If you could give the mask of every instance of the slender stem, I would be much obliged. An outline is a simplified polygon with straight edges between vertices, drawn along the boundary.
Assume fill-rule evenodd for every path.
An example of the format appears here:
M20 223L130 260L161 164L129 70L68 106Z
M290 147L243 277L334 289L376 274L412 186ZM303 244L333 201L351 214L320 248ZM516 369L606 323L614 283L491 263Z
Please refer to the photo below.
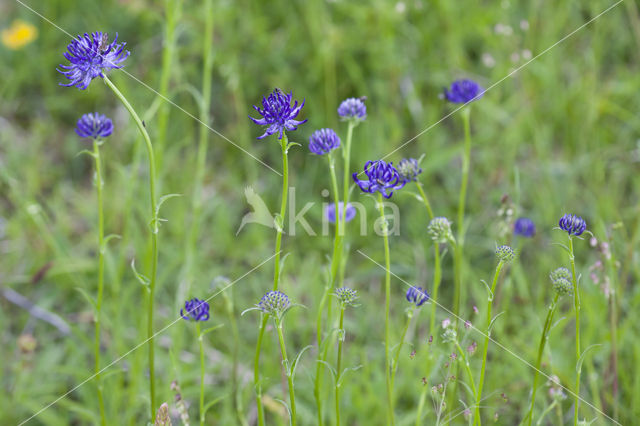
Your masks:
M482 393L484 382L486 365L489 340L491 333L492 309L493 298L494 298L496 286L500 272L504 264L504 263L501 259L496 268L490 294L488 297L487 310L486 329L480 377L477 390L477 400L475 414L476 421L481 422L480 415L479 402L482 397Z
M345 305L342 303L341 308L339 323L339 333L341 333L339 338L338 349L337 362L335 390L335 399L336 421L336 425L339 426L340 424L340 399L339 395L340 385L341 385L340 380L342 373L342 353L343 343L345 338L344 325L344 317Z
M434 215L429 201L428 198L425 193L420 182L416 181L416 185L418 189L424 205L428 213L430 219L434 219Z
M542 334L540 341L534 374L531 403L528 415L528 425L531 426L533 419L533 413L539 378L539 372L544 351L545 346L548 339L548 335L557 305L559 294L556 293L552 303L549 307Z
M328 159L335 209L336 207L336 214L334 242L329 281L325 286L324 292L319 305L316 322L316 337L317 345L319 352L322 345L322 322L324 309L330 294L335 288L337 273L340 263L340 255L342 236L341 237L342 223L342 218L339 214L339 195L335 167L335 160L331 152L327 155ZM323 424L323 417L321 391L323 373L323 365L319 361L316 366L316 373L314 387L314 395L317 407L318 426ZM329 344L324 349L319 355L319 360L326 361ZM328 307L327 320L329 323L331 310ZM342 209L346 209L345 204ZM332 304L331 299L328 304Z
M384 212L384 208L382 194L379 194L378 199L378 206L381 218L382 224L384 242L385 258L385 339L385 375L387 392L388 414L388 420L391 425L395 425L395 419L393 406L392 389L390 370L390 326L389 322L390 302L390 254L388 236L388 228Z
M238 357L239 347L241 340L236 317L233 288L229 288L229 294L226 292L223 293L227 305L227 309L233 337L233 343L232 356L233 360L232 371L232 392L234 396L234 406L238 420L238 424L246 426L247 422L244 416L244 412L241 392L240 392L238 380Z
M557 399L554 399L552 403L541 413L541 417L540 418L536 424L539 425L541 425L544 418L553 408L557 405L558 401Z
M290 400L291 420L291 425L294 426L296 425L296 411L294 391L294 387L293 378L288 359L283 335L282 326L282 320L276 320L276 327L278 334L283 363L288 383L288 388Z
M93 141L93 155L95 163L95 177L97 193L98 225L98 292L96 302L95 329L95 340L94 344L95 364L95 376L98 392L98 398L100 410L100 420L101 425L105 426L106 422L103 392L103 386L100 373L100 328L104 281L104 256L106 248L104 242L104 220L103 197L103 186L101 162L99 147L101 143L98 139Z
M463 258L464 236L464 223L466 196L469 176L471 143L470 130L470 108L468 107L462 110L462 116L464 127L464 151L462 161L462 177L459 198L457 220L458 218L457 229L457 241L454 262L454 312L456 319L456 329L460 312L461 298L462 264Z
M344 171L343 169L343 196L344 208L343 208L341 228L342 233L340 241L340 247L339 256L340 262L337 266L340 268L344 250L346 231L346 206L348 205L350 197L350 190L349 192L352 176L351 178L350 155L353 131L358 122L350 121L349 120L346 140L342 150ZM340 286L344 286L344 269L341 269L339 278L340 282ZM330 301L328 314L331 314L332 301Z
M403 346L405 341L406 335L413 316L413 307L407 314L407 319L401 335L401 339L392 364L391 386L392 390L394 388L395 378L399 361L399 357Z
M156 192L155 187L156 171L153 147L149 136L145 126L133 108L124 96L110 80L105 76L104 81L114 93L131 115L144 139L148 155L149 167L149 185L151 216L151 252L152 262L148 288L148 303L147 330L149 373L150 379L150 404L151 420L155 417L156 404L155 403L155 379L154 356L154 332L153 328L154 296L156 283L158 260L158 230L159 224L157 214Z
M277 230L275 249L275 255L274 278L273 291L277 291L280 277L280 259L281 245L284 222L286 211L288 187L288 139L285 133L281 140L282 159L283 165L283 179L280 214L276 221ZM256 394L256 400L258 412L258 422L259 426L264 426L264 410L262 402L262 392L260 380L260 372L259 365L262 341L267 323L268 316L264 316L261 322L254 360L254 386Z
M202 426L204 426L205 419L204 404L204 385L205 367L204 356L203 335L201 332L201 330L199 322L196 322L196 330L198 338L199 343L200 359L200 389L199 402L200 424Z
M470 368L470 364L466 355L466 353L461 347L458 341L456 339L455 344L461 355L469 379L473 394L476 399L475 405L478 406L480 402L477 393L477 389L474 381L473 374Z
M210 121L209 115L211 102L211 78L213 67L213 58L212 45L214 24L213 19L214 15L212 0L204 0L204 10L205 24L202 53L203 57L202 76L202 97L200 105L199 120L206 125L200 126L199 140L196 157L195 176L191 203L192 207L192 217L190 229L187 235L185 259L185 272L188 291L193 279L194 259L199 231L203 204L202 189L204 180L209 134L208 125Z
M579 289L575 271L575 260L573 248L573 240L571 236L569 236L569 252L572 276L572 283L574 292L575 324L575 341L576 363L576 374L574 404L574 426L576 426L578 422L580 396L579 398L580 387L581 366L578 365L581 356L580 341L580 300Z

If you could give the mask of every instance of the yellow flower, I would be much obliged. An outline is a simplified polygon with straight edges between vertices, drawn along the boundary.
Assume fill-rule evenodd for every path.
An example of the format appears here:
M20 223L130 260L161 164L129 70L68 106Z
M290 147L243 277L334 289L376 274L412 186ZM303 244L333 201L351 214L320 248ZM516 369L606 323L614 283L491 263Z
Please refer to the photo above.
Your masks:
M9 28L3 30L1 37L3 44L10 49L16 50L21 48L28 44L37 38L37 31L36 27L22 20L16 19Z

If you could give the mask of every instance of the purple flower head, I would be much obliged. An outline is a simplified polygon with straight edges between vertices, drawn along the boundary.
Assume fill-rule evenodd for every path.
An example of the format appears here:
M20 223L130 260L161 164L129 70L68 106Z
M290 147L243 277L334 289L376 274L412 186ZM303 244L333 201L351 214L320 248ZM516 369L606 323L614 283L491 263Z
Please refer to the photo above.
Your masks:
M278 139L282 139L284 132L296 130L298 125L305 123L308 120L299 121L295 119L304 105L304 100L299 106L296 100L292 106L292 92L288 94L283 93L281 90L276 88L268 97L263 97L262 104L262 109L254 105L253 108L264 118L258 119L248 116L252 121L258 125L267 126L265 133L256 139L262 139L268 136L278 133Z
M369 180L358 180L358 173L353 173L352 177L363 192L372 193L379 192L387 199L391 197L394 191L402 188L406 183L400 176L397 170L393 167L392 162L387 163L382 160L376 161L368 161L364 167L364 172Z
M405 158L400 161L397 168L400 175L402 179L406 182L417 181L418 175L422 173L422 169L419 166L419 161L413 158Z
M327 154L332 150L339 148L341 143L340 139L333 129L327 128L317 130L313 133L309 139L309 148L311 152L318 155L322 155Z
M517 219L514 223L514 234L523 237L530 238L534 236L536 232L536 228L534 222L528 218L522 217Z
M483 96L484 90L479 84L472 80L468 79L463 79L461 80L457 80L452 83L449 90L445 89L444 97L450 102L457 103L467 103L478 99Z
M366 118L366 106L364 103L367 97L362 97L360 98L349 98L343 101L340 105L337 111L339 116L344 120L349 120L364 121Z
M283 293L279 291L270 291L264 295L259 302L258 307L261 311L267 314L272 315L279 318L291 307L290 299Z
M338 217L341 219L344 213L345 217L345 222L349 222L355 217L356 213L356 209L349 202L347 205L346 211L347 212L343 213L344 202L340 201L338 204ZM325 216L330 223L336 223L336 210L335 203L331 203L325 207Z
M421 287L417 287L411 286L408 290L406 294L406 298L410 303L414 303L418 307L419 307L428 301L430 297L426 290Z
M559 228L565 231L570 235L579 236L586 230L586 223L581 217L570 214L565 214L559 221Z
M180 310L180 314L182 318L186 320L201 321L207 321L210 317L209 311L210 307L206 301L194 298L185 302L185 306Z
M98 139L105 138L111 135L113 130L113 125L112 120L101 114L96 112L85 114L77 121L76 132L80 137Z
M357 291L347 287L341 287L335 290L335 296L345 305L355 306L354 304L357 298Z
M111 69L117 69L122 68L121 63L129 56L130 52L123 49L127 43L117 44L117 32L113 42L108 43L108 34L101 32L93 32L91 35L86 32L83 36L79 35L67 46L67 51L63 56L71 63L68 65L60 65L58 72L64 75L70 82L67 84L60 83L60 85L68 87L74 86L81 90L85 90L93 79L97 77L105 77L103 71Z

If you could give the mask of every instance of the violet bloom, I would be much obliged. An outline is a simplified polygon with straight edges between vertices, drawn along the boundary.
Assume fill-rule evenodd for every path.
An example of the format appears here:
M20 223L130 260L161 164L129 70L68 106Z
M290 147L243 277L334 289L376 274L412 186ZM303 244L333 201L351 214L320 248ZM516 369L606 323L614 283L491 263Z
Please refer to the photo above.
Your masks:
M298 125L305 123L308 120L299 121L295 119L304 105L304 100L299 106L296 100L292 106L292 92L288 94L284 94L281 90L276 88L268 97L263 97L262 104L262 109L254 105L253 108L264 118L256 119L250 116L248 117L255 123L262 126L268 126L264 134L256 139L262 139L268 136L278 133L278 139L282 139L284 132L296 130Z
M105 138L111 135L113 130L113 125L112 120L101 114L95 112L91 113L85 114L78 120L76 128L76 133L81 137L97 139Z
M313 153L318 155L322 155L327 154L332 150L339 148L341 143L340 139L333 129L327 128L317 130L313 133L309 139L309 150Z
M108 34L101 32L93 32L91 35L86 32L83 36L79 35L67 46L67 51L63 56L71 63L68 65L60 65L60 69L56 69L70 81L68 84L59 83L65 87L74 86L81 90L85 90L93 79L97 77L105 78L103 71L111 69L117 69L122 68L121 63L130 55L129 51L124 50L126 43L117 44L117 32L113 42L108 43Z
M353 173L352 177L363 192L371 193L380 192L382 196L388 199L392 196L393 191L400 189L407 183L400 176L397 170L393 166L392 162L387 163L382 160L376 161L368 161L364 167L364 172L369 180L358 180L358 173Z
M263 296L257 306L263 312L267 314L272 315L279 318L291 307L290 301L287 295L279 291L269 291Z
M411 158L405 159L400 160L397 169L402 179L406 182L417 181L418 175L422 173L422 169L419 166L418 160Z
M364 102L367 98L363 96L364 97L358 98L349 98L343 101L340 105L338 109L338 114L343 120L347 120L364 121L366 118L366 106Z
M351 221L356 215L356 209L348 202L345 214L343 211L344 202L340 201L338 204L338 217L342 219L343 213L345 216L345 222ZM325 211L325 216L330 223L336 223L336 210L335 203L331 203L326 206Z
M430 297L426 290L421 287L417 287L411 286L408 290L406 294L406 298L409 302L413 303L418 307L419 307L428 301Z
M461 103L465 104L483 97L484 89L479 84L472 80L468 79L453 81L449 90L445 89L444 97L450 102L455 103Z
M534 236L536 232L536 228L534 222L528 218L522 217L517 219L514 223L514 234L523 237L530 238Z
M570 235L579 236L586 230L586 223L581 217L570 214L565 214L559 221L559 228L565 231Z
M206 321L210 318L209 309L210 309L209 305L206 301L194 298L185 302L185 306L180 310L180 314L182 318L186 320L201 321Z

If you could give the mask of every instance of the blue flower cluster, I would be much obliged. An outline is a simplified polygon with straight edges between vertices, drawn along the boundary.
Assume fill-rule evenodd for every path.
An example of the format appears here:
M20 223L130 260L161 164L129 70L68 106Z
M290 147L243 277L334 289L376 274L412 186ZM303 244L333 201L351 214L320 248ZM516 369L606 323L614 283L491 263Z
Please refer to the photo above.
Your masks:
M364 167L364 172L367 178L366 180L362 180L358 179L358 173L353 173L352 177L363 192L370 193L378 192L387 199L391 197L394 191L402 188L407 183L401 177L397 169L393 166L392 162L387 163L381 159L376 161L367 161Z
M256 139L261 139L274 134L278 134L278 139L282 139L285 131L292 131L296 130L298 125L305 123L308 120L295 120L304 105L304 100L300 105L296 100L292 106L292 93L286 94L277 88L267 97L263 97L262 104L262 108L255 106L252 107L264 118L258 119L248 116L252 121L258 125L267 126L265 133Z
M76 128L76 133L81 137L97 139L105 138L111 135L113 131L113 125L112 120L101 114L95 112L91 113L85 114L78 120Z
M184 307L180 310L180 314L182 318L186 320L200 321L207 321L210 317L209 312L210 308L209 304L205 301L197 298L193 298L193 299L186 301Z
M565 214L559 221L559 228L565 231L570 235L579 236L586 230L586 223L583 218L572 214Z
M411 286L406 293L406 297L407 301L416 305L416 307L419 307L428 301L430 297L426 290L420 287Z

